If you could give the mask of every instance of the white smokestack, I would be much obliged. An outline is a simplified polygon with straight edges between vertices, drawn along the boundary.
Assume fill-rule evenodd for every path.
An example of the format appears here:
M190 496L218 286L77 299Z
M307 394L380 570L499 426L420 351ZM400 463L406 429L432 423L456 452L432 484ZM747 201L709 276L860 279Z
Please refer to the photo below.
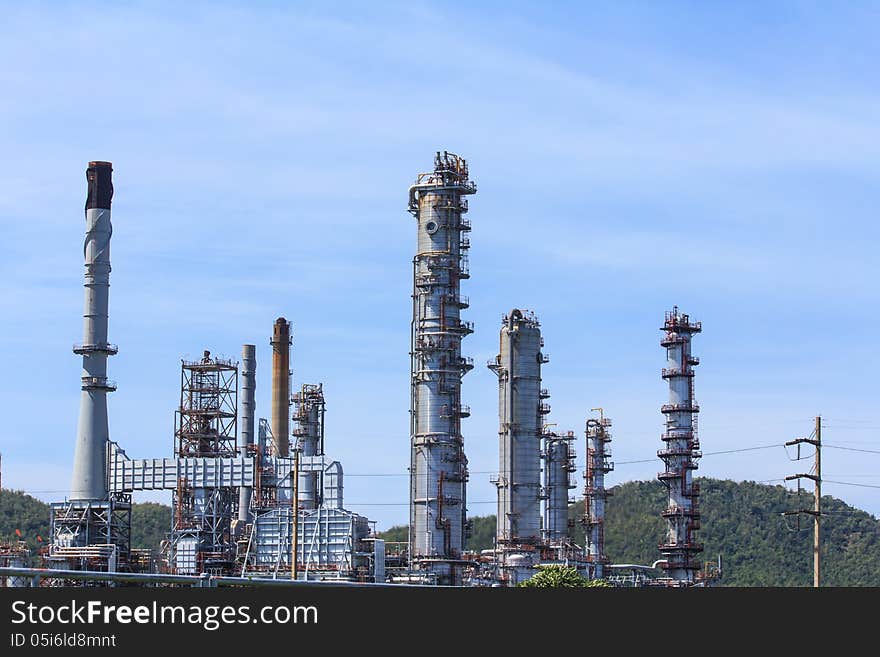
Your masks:
M70 498L76 500L107 500L106 450L109 437L106 394L116 389L115 383L107 379L107 357L116 353L118 348L108 343L108 303L110 263L110 242L112 231L110 206L113 193L111 162L90 162L87 170L88 192L85 211L86 219L86 233L84 245L85 273L85 295L83 333L83 343L74 347L74 353L82 355L82 392Z

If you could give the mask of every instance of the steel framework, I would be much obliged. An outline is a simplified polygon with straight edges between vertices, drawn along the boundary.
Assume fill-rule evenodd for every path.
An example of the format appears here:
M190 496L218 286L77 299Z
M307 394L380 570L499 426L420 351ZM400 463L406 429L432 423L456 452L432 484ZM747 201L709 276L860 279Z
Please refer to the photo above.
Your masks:
M231 360L212 358L209 351L205 351L202 359L197 361L182 361L180 406L176 412L175 449L177 458L198 457L227 458L237 456L237 431L238 363ZM180 479L173 495L169 563L174 572L185 574L208 572L221 573L230 572L235 558L235 546L231 529L231 522L235 512L238 495L233 487L196 487L184 477Z

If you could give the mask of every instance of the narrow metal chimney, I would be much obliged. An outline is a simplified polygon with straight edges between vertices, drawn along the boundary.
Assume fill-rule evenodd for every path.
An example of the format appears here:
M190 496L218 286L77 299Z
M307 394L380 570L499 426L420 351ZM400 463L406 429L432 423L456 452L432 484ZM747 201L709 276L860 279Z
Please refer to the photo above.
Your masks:
M255 415L256 361L256 345L245 344L242 348L242 369L241 373L242 379L241 415L240 450L243 455L247 455L254 445ZM252 495L252 487L241 487L239 493L239 512L238 517L240 521L247 522L251 520L250 509L250 503Z
M84 247L85 271L85 290L83 342L74 346L74 353L82 356L82 391L70 499L75 500L107 500L108 488L106 473L106 450L109 439L107 407L107 393L116 390L116 383L107 379L107 357L117 353L117 347L108 343L108 308L110 261L112 178L112 166L110 162L92 161L87 168L88 195L85 208L86 232Z
M273 351L272 372L272 395L271 426L273 437L273 454L280 457L289 457L290 415L290 349L291 343L290 324L284 317L279 317L274 324L273 336L270 342Z

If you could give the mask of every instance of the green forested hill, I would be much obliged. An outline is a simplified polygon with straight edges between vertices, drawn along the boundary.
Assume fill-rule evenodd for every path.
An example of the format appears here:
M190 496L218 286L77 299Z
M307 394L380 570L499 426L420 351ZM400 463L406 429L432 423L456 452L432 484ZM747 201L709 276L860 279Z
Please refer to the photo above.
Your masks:
M701 478L702 529L696 534L705 547L703 559L713 560L722 553L724 561L724 583L728 585L787 586L806 586L812 583L812 531L791 531L781 515L783 511L812 505L812 497L804 494L798 502L796 495L779 486ZM823 584L842 586L862 585L880 586L880 521L829 496L823 496L823 508L829 513L823 520ZM660 557L657 547L661 540L664 524L658 513L665 505L664 487L658 482L629 482L611 489L613 495L608 501L606 524L606 548L612 562L650 564ZM493 547L495 516L474 517L474 529L468 547L475 550ZM572 505L570 513L576 520L573 535L578 544L583 545L583 530L577 521L583 513L583 502ZM406 540L406 528L393 528L385 534ZM805 518L804 527L812 527Z
M16 540L15 530L19 529L34 554L39 545L37 537L41 535L45 541L49 535L49 510L48 505L20 491L0 490L0 540ZM132 513L132 547L148 547L158 551L160 541L163 540L170 526L170 507L154 503L133 504Z
M805 495L798 501L795 495L779 486L701 478L702 529L696 534L705 547L704 558L714 560L720 552L724 559L724 583L730 585L803 586L811 584L811 531L790 531L781 515L783 511L813 504L811 496ZM880 586L880 521L829 496L823 496L823 506L828 515L823 520L823 584L840 586L861 585ZM663 486L658 482L630 482L613 488L608 503L606 530L607 551L613 562L649 564L660 557L656 546L662 538L663 524L659 512L665 503ZM0 494L0 540L15 538L14 531L18 528L33 550L37 548L37 536L48 537L48 508L46 504L21 492L2 490ZM133 505L133 546L157 549L170 524L170 509L165 505L147 503ZM492 547L495 526L495 516L473 517L474 528L468 547L477 550ZM395 527L382 534L389 540L406 540L406 527ZM573 535L578 544L583 544L583 531L576 521ZM579 519L584 505L580 502L571 507L572 518Z

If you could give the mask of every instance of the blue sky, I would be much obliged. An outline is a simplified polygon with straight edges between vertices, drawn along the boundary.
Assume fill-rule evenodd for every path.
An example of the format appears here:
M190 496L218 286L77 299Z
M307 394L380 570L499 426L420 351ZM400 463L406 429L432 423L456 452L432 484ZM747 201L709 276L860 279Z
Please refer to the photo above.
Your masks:
M878 180L880 176L877 5L817 3L421 3L58 3L4 3L0 38L0 216L7 255L0 263L6 370L0 389L8 406L0 432L4 484L53 500L67 493L79 397L79 361L69 350L81 338L84 171L88 159L110 159L115 167L110 335L121 348L109 367L120 388L110 399L111 435L135 458L170 454L181 357L211 351L237 357L243 342L258 344L258 415L268 416L271 322L281 314L294 321L294 382L324 382L328 402L327 450L345 465L347 505L386 526L406 521L408 446L408 341L414 221L406 211L406 188L440 148L467 156L479 191L471 200L471 279L463 285L477 329L463 347L480 365L496 353L500 316L514 306L533 309L540 317L551 362L544 370L553 410L550 420L581 435L588 408L602 405L614 422L614 461L652 459L659 446L665 392L659 327L665 310L676 304L705 325L694 344L703 450L709 452L782 442L810 431L814 414L827 416L826 443L858 449L880 449L878 400ZM465 378L463 396L474 412L464 425L472 514L494 513L489 472L497 468L496 378L480 366ZM790 462L782 448L703 458L700 475L774 481L805 466ZM828 448L822 461L828 479L880 486L880 455ZM880 489L827 483L824 491L880 515ZM618 466L608 483L656 477L660 461Z

